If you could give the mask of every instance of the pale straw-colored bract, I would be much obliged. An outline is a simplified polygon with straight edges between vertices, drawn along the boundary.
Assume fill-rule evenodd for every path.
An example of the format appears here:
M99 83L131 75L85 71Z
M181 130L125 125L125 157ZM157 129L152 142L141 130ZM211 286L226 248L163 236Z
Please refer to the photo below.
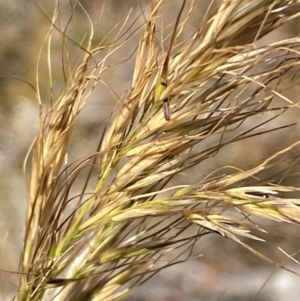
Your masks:
M120 300L158 271L179 260L176 256L168 261L162 260L165 254L178 254L175 249L184 247L187 251L204 235L214 233L233 240L265 259L274 262L248 245L247 241L253 239L262 241L258 234L264 229L258 221L270 220L281 223L300 223L299 199L291 198L288 194L299 190L295 187L282 186L278 180L282 175L264 180L259 174L273 168L290 151L299 147L299 140L247 170L229 169L224 172L212 173L189 185L183 182L173 187L171 179L187 171L190 167L199 166L229 144L277 129L265 130L262 126L287 110L299 110L299 105L283 95L298 77L300 39L295 37L268 44L258 43L263 37L300 14L300 1L266 0L233 0L211 1L204 16L199 19L198 26L188 38L182 34L198 1L182 1L182 14L170 24L164 25L175 34L164 41L157 32L163 18L162 8L171 1L153 0L150 13L143 12L144 24L137 29L141 36L135 56L135 66L129 91L119 102L101 139L98 150L90 150L90 157L74 162L68 162L67 156L75 122L96 86L101 82L103 72L110 67L107 61L116 50L131 42L130 26L127 33L115 39L105 42L95 46L93 22L88 18L92 27L80 44L68 44L68 27L76 10L86 11L80 2L73 1L74 9L65 28L60 30L57 21L61 13L58 1L46 42L50 49L52 34L59 32L63 38L65 86L61 95L46 108L38 91L37 96L40 109L40 128L25 165L28 176L29 201L23 252L20 264L20 278L18 300ZM70 195L70 191L80 174L88 170L79 196ZM163 112L163 102L166 98L170 104L170 120L166 122ZM70 58L67 45L78 49L77 64ZM252 117L268 115L261 123L251 124ZM193 233L188 231L193 224L199 230ZM97 61L102 50L108 53ZM288 163L296 165L297 160L293 157ZM275 96L281 105L273 106ZM243 123L247 128L236 132ZM49 53L49 71L52 64Z

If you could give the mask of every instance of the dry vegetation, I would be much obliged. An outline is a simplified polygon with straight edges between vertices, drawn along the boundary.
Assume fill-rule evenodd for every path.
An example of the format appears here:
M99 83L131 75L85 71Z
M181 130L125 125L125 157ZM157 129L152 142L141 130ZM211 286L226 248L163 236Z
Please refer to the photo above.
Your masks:
M299 149L300 141L296 141L248 169L243 170L226 166L190 184L183 181L178 185L171 184L173 177L181 174L213 157L223 148L238 141L275 131L293 125L279 126L273 121L288 110L299 111L299 103L287 97L284 92L298 79L300 38L294 37L267 44L260 42L263 37L299 15L300 1L232 0L212 1L198 27L186 34L189 19L198 1L182 1L176 18L169 24L163 22L162 6L170 5L169 1L157 0L149 7L141 7L141 13L133 24L130 17L121 25L116 25L99 44L95 42L93 23L86 13L86 21L90 21L90 31L77 43L70 38L69 28L76 19L76 12L87 13L79 1L70 1L71 12L67 23L60 23L61 6L58 0L44 48L48 50L48 70L52 89L52 75L51 47L52 37L59 33L62 43L62 62L65 85L60 96L48 102L43 99L37 74L37 95L40 122L39 131L25 163L28 186L28 209L23 251L20 264L18 300L121 300L130 294L132 290L166 267L182 260L180 256L185 250L187 255L201 237L213 233L235 241L265 260L284 269L289 269L251 247L248 241L265 239L264 221L300 224L300 199L292 198L300 188L282 185L284 179L294 172L299 160L294 149ZM103 74L114 65L113 53L131 42L136 34L142 34L134 54L135 65L129 90L119 101L100 140L98 149L90 150L89 156L70 161L68 155L76 145L70 144L78 116L98 84L112 90L109 82L104 82ZM283 164L280 172L274 173L274 167Z

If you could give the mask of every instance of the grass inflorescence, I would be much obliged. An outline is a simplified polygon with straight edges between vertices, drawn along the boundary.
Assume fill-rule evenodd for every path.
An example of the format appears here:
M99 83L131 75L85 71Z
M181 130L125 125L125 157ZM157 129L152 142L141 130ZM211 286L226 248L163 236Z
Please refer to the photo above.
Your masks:
M45 102L39 89L37 93L40 121L39 131L29 154L30 162L26 164L28 179L28 209L23 251L20 266L19 300L121 300L159 271L180 260L176 255L168 261L163 261L164 255L183 248L189 250L202 236L213 233L235 241L270 262L277 264L248 245L247 240L264 241L258 234L264 232L263 220L297 224L300 220L299 199L288 196L300 188L282 185L281 179L289 175L284 171L273 177L264 176L283 160L289 161L289 173L297 163L297 158L284 159L293 150L299 148L300 141L296 141L247 169L224 168L208 174L190 184L184 182L173 184L172 179L203 163L233 143L273 132L284 127L271 123L287 110L299 110L299 104L283 94L297 79L299 68L299 54L300 38L294 37L268 43L261 43L263 37L300 15L300 1L224 0L211 2L203 17L199 18L197 27L187 35L185 30L198 1L182 1L177 8L178 14L170 25L162 22L164 5L171 5L168 1L156 0L138 17L143 20L142 26L118 26L98 44L94 40L95 30L92 20L78 0L71 3L72 12L63 29L60 22L60 1L57 2L47 37L49 72L51 79L51 39L54 32L61 34L64 87L61 95L49 103ZM68 155L74 145L70 145L77 118L98 85L111 85L103 82L102 76L111 66L114 52L132 42L135 34L141 34L135 54L135 63L129 90L119 101L100 140L98 149L91 150L86 158L69 163ZM78 9L85 13L91 30L77 43L68 36L68 29ZM81 189L78 196L71 193L74 187ZM163 23L166 28L166 37L159 29ZM72 57L72 47L78 49L74 61ZM197 225L197 232L189 232L190 227ZM116 39L111 38L116 31Z

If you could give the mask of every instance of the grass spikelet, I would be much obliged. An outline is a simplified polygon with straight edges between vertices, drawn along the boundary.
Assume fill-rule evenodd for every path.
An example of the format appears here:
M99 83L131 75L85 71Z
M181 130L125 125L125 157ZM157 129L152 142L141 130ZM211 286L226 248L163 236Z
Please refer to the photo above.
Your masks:
M187 38L187 28L198 1L182 1L177 17L164 33L159 31L159 24L164 17L163 8L169 1L152 1L151 11L140 16L144 26L122 24L117 26L101 43L97 44L92 20L79 1L74 1L69 22L61 29L58 20L60 9L58 0L48 40L50 46L53 31L58 31L63 37L62 57L65 79L63 91L46 109L42 96L38 93L40 113L40 128L30 153L28 210L23 252L20 267L19 300L120 300L159 271L180 260L176 257L168 262L162 260L165 254L184 248L188 250L204 235L214 233L235 241L270 262L275 262L246 245L244 240L266 241L258 235L266 232L261 221L300 224L299 199L288 194L299 192L299 188L281 185L282 177L289 177L284 171L269 179L265 173L273 174L275 167L300 146L298 141L274 153L260 163L244 169L223 168L190 183L183 181L178 185L171 184L174 176L186 173L193 167L201 167L203 162L215 156L224 148L237 142L288 128L291 124L280 126L271 123L286 112L299 109L299 104L286 96L285 92L298 78L300 38L294 37L266 44L261 41L265 36L299 15L300 1L223 0L209 6L198 27ZM110 88L110 83L104 83L105 72L113 67L114 53L133 41L139 35L134 68L129 89L124 97L120 99L102 136L98 149L92 150L88 156L69 162L68 155L72 150L71 141L77 119L96 87L102 85ZM85 13L91 31L79 44L69 37L69 30L78 9ZM70 55L71 51L66 39L79 51L74 60ZM196 234L189 232L194 225L200 228ZM49 71L51 75L51 51L48 55ZM293 172L294 163L289 169L289 173ZM111 37L119 30L116 38Z

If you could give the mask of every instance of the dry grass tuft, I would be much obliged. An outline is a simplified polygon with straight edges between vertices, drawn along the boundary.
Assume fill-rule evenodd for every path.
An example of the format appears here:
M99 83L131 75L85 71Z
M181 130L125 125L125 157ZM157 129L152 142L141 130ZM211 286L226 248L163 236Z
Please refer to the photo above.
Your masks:
M244 238L262 240L252 229L263 231L263 226L252 216L283 223L299 224L300 220L299 199L278 196L299 191L294 187L285 187L277 181L282 175L265 180L261 173L270 170L285 156L299 145L299 141L246 170L235 170L230 173L213 173L190 185L173 186L169 184L172 177L216 155L224 146L277 129L265 130L263 126L288 110L298 110L300 105L284 96L284 91L298 78L300 38L291 38L261 46L261 38L299 15L300 1L225 0L212 2L198 27L189 38L183 35L197 1L182 1L182 10L172 24L173 31L169 39L158 38L157 31L162 6L168 1L158 0L154 2L143 27L138 29L142 34L136 55L135 66L129 91L116 109L96 151L90 153L89 157L71 164L67 161L74 123L96 86L102 82L102 74L111 66L107 62L115 51L131 41L132 30L111 41L111 34L98 45L94 45L94 29L90 18L91 30L78 46L77 63L72 61L67 45L68 29L77 8L85 11L78 1L74 1L73 12L64 29L59 28L60 5L58 1L47 40L50 49L52 33L59 31L62 37L65 86L61 95L45 110L40 94L37 95L40 108L40 129L30 153L31 163L29 174L29 200L18 299L25 300L94 300L120 300L158 271L179 260L176 256L166 264L161 260L164 254L183 247L188 250L205 234L216 233L233 240L266 259L270 260L247 245ZM78 197L70 193L81 173L90 168ZM249 125L254 117L266 115L260 124ZM198 233L190 235L188 230L193 225L199 225ZM49 72L51 75L51 55L49 51ZM246 123L247 130L240 128ZM276 97L277 105L272 105ZM93 191L87 191L93 185Z

